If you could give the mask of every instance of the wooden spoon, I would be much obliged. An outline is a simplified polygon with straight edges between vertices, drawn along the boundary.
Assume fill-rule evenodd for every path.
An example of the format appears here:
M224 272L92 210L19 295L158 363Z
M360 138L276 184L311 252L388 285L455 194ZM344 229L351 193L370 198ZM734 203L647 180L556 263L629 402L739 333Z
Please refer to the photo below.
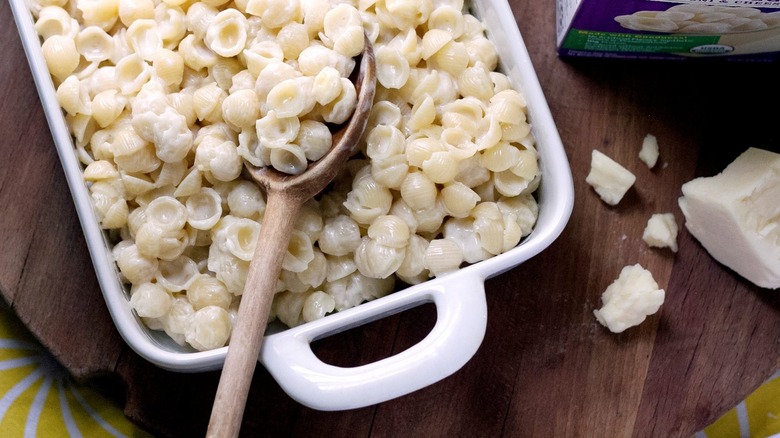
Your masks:
M211 413L207 437L236 437L240 429L249 387L257 364L262 341L282 264L299 211L305 202L323 190L335 177L343 164L353 153L365 129L374 98L376 86L375 61L371 42L365 36L365 46L361 56L359 71L355 84L357 93L356 109L347 124L333 135L333 148L319 160L310 164L303 173L296 175L283 174L270 167L257 168L245 162L246 171L266 192L267 204L256 246L248 274Z

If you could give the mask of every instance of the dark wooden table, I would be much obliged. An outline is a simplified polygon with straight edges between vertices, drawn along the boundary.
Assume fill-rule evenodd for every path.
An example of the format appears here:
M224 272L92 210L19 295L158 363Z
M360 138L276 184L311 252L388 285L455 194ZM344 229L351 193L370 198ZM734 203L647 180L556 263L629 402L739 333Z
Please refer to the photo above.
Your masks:
M514 12L562 137L572 167L576 197L573 215L561 237L538 257L486 283L489 316L486 338L473 360L451 377L407 396L375 406L344 412L320 412L301 406L286 395L262 367L255 372L242 432L246 436L610 436L690 436L739 402L778 368L780 299L777 292L757 288L714 261L684 228L679 235L679 253L648 248L640 238L647 219L654 212L673 212L681 225L683 218L676 203L682 184L696 176L715 174L750 145L780 152L778 66L768 64L667 62L558 59L554 45L555 1L512 0ZM3 55L0 71L0 291L28 327L80 380L97 381L126 396L125 414L159 436L202 436L205 430L219 373L180 374L164 371L141 359L125 345L111 322L100 293L77 218L7 2L0 5L0 43ZM408 348L424 336L433 324L434 312L425 306L318 342L315 350L324 360L347 366L369 362ZM591 311L600 306L600 294L626 264L642 263L668 293L661 310L641 325L616 336L598 325ZM585 182L592 149L600 149L637 174L635 186L617 207L605 206ZM636 156L646 133L657 135L662 153L658 167L651 171Z

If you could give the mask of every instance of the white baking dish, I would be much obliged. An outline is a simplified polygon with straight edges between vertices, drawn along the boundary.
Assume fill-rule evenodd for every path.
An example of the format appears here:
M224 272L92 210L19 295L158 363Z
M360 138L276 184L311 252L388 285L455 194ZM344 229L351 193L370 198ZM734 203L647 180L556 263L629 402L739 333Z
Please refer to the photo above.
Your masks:
M304 405L321 410L339 410L357 408L382 402L414 391L447 377L463 366L477 351L484 336L487 320L484 284L486 279L514 268L545 249L559 236L569 219L573 204L572 179L566 155L512 12L506 0L475 0L471 11L486 23L488 35L496 45L501 61L501 68L524 94L527 100L531 125L537 140L542 178L538 193L539 215L535 229L519 246L503 254L464 268L456 272L294 328L267 334L259 359L289 395ZM183 372L201 372L221 368L228 347L202 352L179 346L163 333L146 329L133 312L117 273L106 236L99 226L66 123L55 95L55 90L44 61L31 16L23 0L10 0L15 18L58 153L60 157L107 306L118 330L131 348L141 356L165 369ZM342 368L323 363L313 354L310 345L313 341L431 301L437 308L437 322L426 338L404 352L371 364L350 368Z

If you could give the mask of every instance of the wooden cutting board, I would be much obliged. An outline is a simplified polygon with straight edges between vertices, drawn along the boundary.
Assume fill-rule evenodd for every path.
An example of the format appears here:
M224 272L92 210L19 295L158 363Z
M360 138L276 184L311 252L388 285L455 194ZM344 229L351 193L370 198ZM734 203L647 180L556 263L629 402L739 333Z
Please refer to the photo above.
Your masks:
M489 316L487 334L475 358L451 377L407 396L374 406L346 412L319 412L303 407L288 397L262 367L256 370L242 429L243 436L690 436L739 402L778 368L780 299L777 292L756 288L713 260L684 229L679 236L679 252L647 248L640 236L650 214L669 211L683 224L677 201L683 183L697 176L715 174L750 145L780 152L775 105L780 99L777 65L558 59L554 45L554 1L512 0L513 8L570 159L576 195L573 217L561 237L538 257L486 283ZM95 277L74 208L7 2L0 3L0 42L5 61L0 66L0 206L0 293L34 333L78 379L100 384L125 397L125 414L158 436L203 436L219 373L183 374L164 371L140 358L126 346L111 322ZM325 360L344 367L367 363L406 349L428 333L436 315L427 305L318 342L315 351ZM616 336L599 325L591 312L600 306L600 294L626 264L642 263L668 293L661 311L639 326ZM635 186L617 207L606 206L584 182L594 147L622 163L638 176ZM645 134L657 135L662 153L658 167L650 171L636 156Z

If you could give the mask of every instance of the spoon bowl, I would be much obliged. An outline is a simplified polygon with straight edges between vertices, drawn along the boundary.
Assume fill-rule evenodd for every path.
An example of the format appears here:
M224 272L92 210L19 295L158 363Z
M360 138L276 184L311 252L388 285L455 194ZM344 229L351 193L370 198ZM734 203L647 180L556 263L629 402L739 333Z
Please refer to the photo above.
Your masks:
M335 177L346 160L353 154L366 127L376 90L376 66L371 42L365 37L364 49L360 56L359 70L355 82L357 97L356 107L349 121L333 134L333 147L318 161L310 163L305 171L296 175L285 174L270 167L257 167L245 162L246 173L265 190L267 199L266 209L232 333L210 418L207 437L236 437L239 431L249 388L256 366L278 279L296 220L303 204L326 188Z

